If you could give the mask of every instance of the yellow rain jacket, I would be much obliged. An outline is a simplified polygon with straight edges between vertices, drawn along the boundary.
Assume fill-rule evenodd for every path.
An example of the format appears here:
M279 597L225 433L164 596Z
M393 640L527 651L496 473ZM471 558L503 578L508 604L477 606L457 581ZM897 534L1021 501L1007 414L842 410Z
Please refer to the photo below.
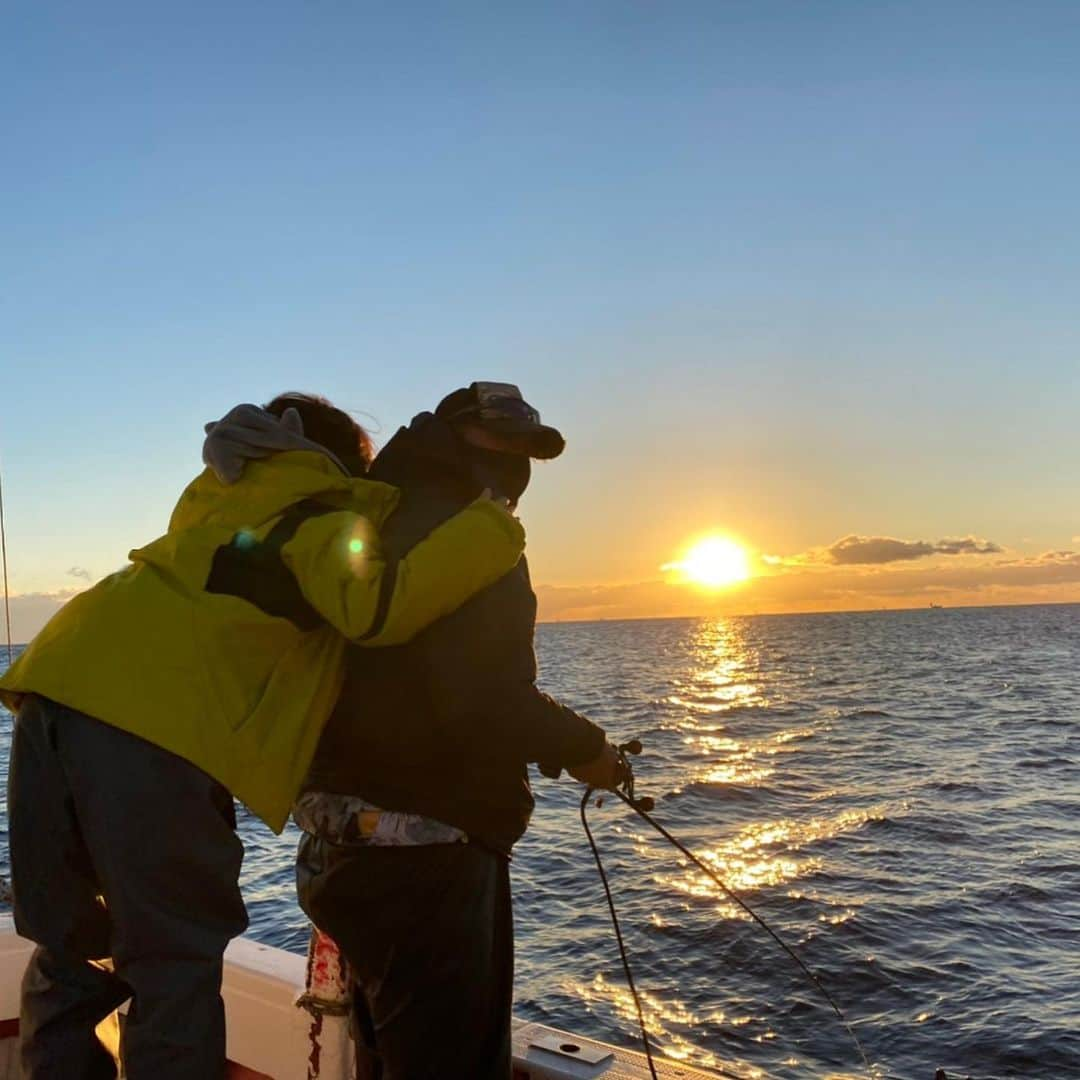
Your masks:
M0 681L0 700L14 711L24 693L37 693L141 737L188 760L216 778L277 832L282 829L340 688L345 638L371 645L398 645L512 569L522 553L525 535L519 523L488 500L479 500L441 525L386 574L377 531L396 505L399 493L391 486L345 475L327 456L311 451L288 451L248 464L238 482L226 486L208 468L189 485L175 508L166 535L130 554L131 564L65 604ZM306 602L326 621L304 631L286 617L268 614L249 599L206 590L216 552L238 541L259 544L289 508L306 499L341 509L304 519L279 553Z

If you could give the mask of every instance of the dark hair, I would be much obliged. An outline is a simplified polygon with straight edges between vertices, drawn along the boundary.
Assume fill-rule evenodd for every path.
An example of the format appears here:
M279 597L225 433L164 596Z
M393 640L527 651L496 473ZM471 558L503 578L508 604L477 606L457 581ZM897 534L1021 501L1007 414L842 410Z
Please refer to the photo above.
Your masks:
M374 456L374 445L366 430L345 412L332 405L326 398L316 395L294 392L289 392L277 396L263 408L279 418L289 408L295 408L302 420L305 437L329 449L353 475L363 475L369 467Z

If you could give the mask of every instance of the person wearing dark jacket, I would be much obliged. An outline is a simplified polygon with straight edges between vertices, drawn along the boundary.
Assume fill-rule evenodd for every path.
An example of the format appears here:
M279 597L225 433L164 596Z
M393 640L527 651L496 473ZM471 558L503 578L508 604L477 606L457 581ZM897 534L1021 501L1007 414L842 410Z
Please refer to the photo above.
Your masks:
M526 829L533 806L527 764L554 778L564 769L591 787L612 787L619 779L618 757L599 727L538 689L533 641L536 603L524 557L514 569L405 645L381 650L375 663L360 649L350 650L342 693L317 750L293 817L305 832L298 855L298 892L301 905L317 927L338 942L356 977L358 1052L380 1080L415 1080L430 1076L507 1080L511 1070L510 1044L513 950L508 864L512 846ZM530 458L556 458L565 442L508 384L473 383L400 429L371 466L370 477L399 487L402 501L382 529L385 548L398 557L485 489L515 505L530 480Z

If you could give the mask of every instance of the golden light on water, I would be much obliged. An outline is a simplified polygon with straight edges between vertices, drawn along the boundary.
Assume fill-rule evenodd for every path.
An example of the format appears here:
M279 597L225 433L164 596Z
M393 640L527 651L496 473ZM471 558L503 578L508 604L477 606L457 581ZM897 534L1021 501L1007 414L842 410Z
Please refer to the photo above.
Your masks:
M795 743L813 736L813 729L803 726L775 733L758 739L742 740L711 732L692 732L684 737L684 743L699 750L705 760L700 772L694 776L695 781L716 784L738 784L746 786L756 786L775 773L776 768L771 759L778 755L791 752Z
M884 813L883 806L867 810L846 811L829 818L817 818L806 821L783 820L757 823L745 826L710 849L698 849L694 852L718 874L728 887L741 895L765 887L782 885L814 873L822 865L820 857L796 856L800 848L856 830ZM653 878L665 888L689 897L716 900L721 917L743 919L750 916L728 900L718 885L704 873L684 862L682 869L674 873L661 872Z
M639 986L639 995L646 1024L656 1049L664 1056L678 1062L705 1068L715 1068L732 1065L729 1060L722 1061L709 1051L690 1041L683 1032L692 1032L702 1024L719 1027L727 1023L738 1025L751 1022L752 1017L727 1017L722 1010L713 1010L707 1015L697 1014L678 999L664 999ZM564 985L564 989L579 999L590 1009L598 1003L605 1003L623 1023L628 1032L637 1032L637 1012L631 993L623 984L608 981L603 975L598 975L590 982L573 981ZM742 1063L738 1074L741 1080L763 1080L766 1074L758 1067ZM774 1038L774 1033L767 1029L766 1038Z
M679 560L662 565L661 570L676 572L679 580L707 588L721 588L748 580L751 576L750 555L741 544L728 536L712 535L700 539L692 544Z

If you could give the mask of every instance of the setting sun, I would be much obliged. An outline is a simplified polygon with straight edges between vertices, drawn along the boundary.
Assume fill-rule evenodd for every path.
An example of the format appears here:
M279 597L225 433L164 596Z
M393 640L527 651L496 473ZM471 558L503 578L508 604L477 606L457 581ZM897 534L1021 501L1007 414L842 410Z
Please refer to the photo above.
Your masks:
M679 561L667 564L662 569L678 571L689 582L708 587L719 587L745 581L751 576L750 563L746 550L737 542L726 537L712 536L695 542Z

